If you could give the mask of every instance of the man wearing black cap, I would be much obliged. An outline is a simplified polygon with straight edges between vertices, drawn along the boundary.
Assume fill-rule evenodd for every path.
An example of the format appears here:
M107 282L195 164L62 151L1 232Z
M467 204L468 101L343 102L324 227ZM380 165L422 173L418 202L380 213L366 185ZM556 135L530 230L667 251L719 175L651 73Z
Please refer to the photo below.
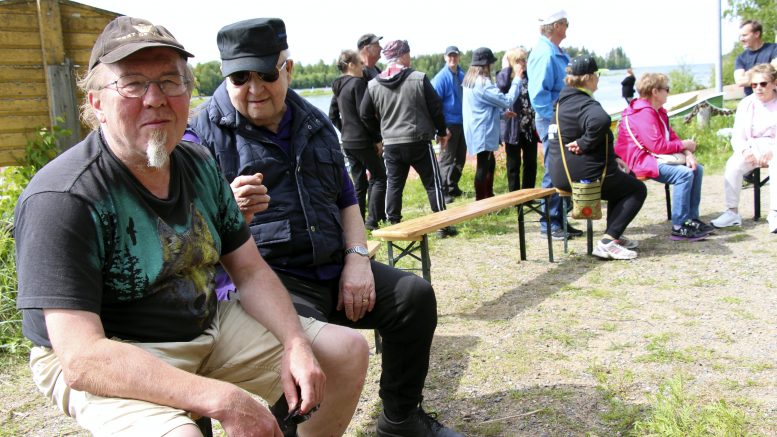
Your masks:
M96 436L201 435L191 417L208 416L218 420L229 435L281 435L272 413L247 392L274 402L283 396L304 415L338 393L347 393L350 403L357 402L367 365L367 344L359 334L349 329L297 317L281 282L259 255L237 206L212 157L198 145L179 141L185 130L194 78L186 62L191 55L165 28L137 18L120 17L107 25L93 47L88 73L80 85L86 97L84 115L95 131L40 170L19 199L14 216L19 290L17 305L23 312L23 332L34 344L30 357L33 377L38 388L67 414ZM214 285L215 267L219 262L242 287L241 301L217 302ZM351 416L324 404L310 425L341 433ZM342 367L351 367L352 374L336 374ZM353 359L339 359L348 350Z
M370 33L360 36L357 42L357 49L364 65L363 68L363 76L367 82L382 72L377 66L377 62L380 58L382 48L379 42L382 38Z
M422 392L428 369L431 345L437 320L436 301L431 284L418 276L370 260L366 245L364 224L334 128L325 115L289 88L294 65L289 56L284 22L275 18L261 18L238 22L222 28L217 37L225 80L190 122L190 129L215 156L247 220L261 253L287 288L299 314L363 329L377 329L383 341L382 373L380 383L383 412L378 420L378 436L457 436L421 409Z
M439 161L443 190L446 203L452 202L454 197L460 196L462 192L458 185L466 159L467 148L463 133L462 98L462 83L465 73L459 65L460 57L459 49L455 46L448 46L445 51L446 66L437 73L431 82L435 90L442 100L443 109L446 125L451 134L446 146L441 148Z

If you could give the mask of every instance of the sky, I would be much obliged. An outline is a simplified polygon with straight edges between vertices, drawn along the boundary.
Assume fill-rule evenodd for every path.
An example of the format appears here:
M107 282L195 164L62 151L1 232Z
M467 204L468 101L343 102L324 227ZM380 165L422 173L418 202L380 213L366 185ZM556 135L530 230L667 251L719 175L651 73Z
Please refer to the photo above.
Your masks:
M471 2L443 2L436 0L400 0L367 2L363 0L287 0L271 1L221 0L206 3L175 0L75 0L81 3L126 15L143 18L168 28L195 58L189 60L193 65L219 59L215 36L220 28L237 21L259 17L279 17L285 21L292 58L304 64L334 61L343 49L355 48L358 37L366 32L384 36L382 42L397 39L408 39L412 55L442 53L447 46L456 44L463 52L485 46L496 52L517 46L533 47L539 38L538 19L546 10L565 9L569 16L570 27L561 46L585 47L603 57L613 48L622 46L634 67L716 63L718 46L716 38L718 18L717 1L723 1L723 12L727 6L725 0L651 0L638 2L626 0L571 0L556 3L552 0L506 0ZM738 24L722 18L722 50L725 55L738 41Z

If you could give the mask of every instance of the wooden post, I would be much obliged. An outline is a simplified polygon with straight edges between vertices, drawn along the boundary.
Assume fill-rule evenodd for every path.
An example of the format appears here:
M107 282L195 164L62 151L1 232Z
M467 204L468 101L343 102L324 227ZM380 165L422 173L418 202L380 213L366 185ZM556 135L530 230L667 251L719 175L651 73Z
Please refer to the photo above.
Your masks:
M74 73L71 60L65 57L65 53L59 4L58 0L37 0L37 6L43 65L46 73L46 82L50 121L51 126L56 125L58 116L64 120L62 126L70 130L71 134L59 140L60 149L63 150L77 143L81 137L78 107L75 91Z

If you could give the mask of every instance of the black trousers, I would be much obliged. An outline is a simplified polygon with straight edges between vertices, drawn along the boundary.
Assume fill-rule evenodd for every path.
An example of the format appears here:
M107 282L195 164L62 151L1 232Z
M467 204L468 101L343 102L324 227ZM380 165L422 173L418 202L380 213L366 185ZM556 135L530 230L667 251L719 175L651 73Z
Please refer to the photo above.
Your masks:
M431 142L426 141L413 143L384 145L384 160L387 174L386 211L388 219L391 223L401 222L402 196L411 165L418 174L427 193L431 209L435 212L446 209L442 189L442 185L438 163Z
M362 217L368 225L377 226L379 222L386 220L385 206L386 188L386 171L384 163L373 147L355 149L345 148L344 152L349 162L351 177L353 181ZM369 180L366 174L368 170L370 174ZM367 214L365 219L365 210Z
M509 191L515 191L528 188L534 188L536 183L537 161L537 143L529 140L523 136L520 136L518 144L512 144L506 143L505 147L506 157L506 166ZM521 168L523 158L523 176L521 179Z
M439 162L442 184L442 189L444 194L451 194L452 192L461 191L458 184L461 178L466 159L467 152L465 138L463 132L463 126L460 124L449 124L448 128L451 134L446 147L441 149L439 157Z
M276 271L290 293L297 312L301 315L336 324L361 329L377 329L382 338L383 352L379 394L389 415L395 417L404 417L419 404L428 370L431 345L437 322L436 298L431 283L418 276L371 260L376 290L376 303L373 310L354 323L347 318L344 311L337 311L336 307L339 291L339 278L329 281L318 281L296 277Z
M607 200L607 221L606 234L616 239L620 238L626 228L636 216L641 209L647 196L647 190L645 184L631 175L618 170L611 174L606 175L602 189L602 199Z

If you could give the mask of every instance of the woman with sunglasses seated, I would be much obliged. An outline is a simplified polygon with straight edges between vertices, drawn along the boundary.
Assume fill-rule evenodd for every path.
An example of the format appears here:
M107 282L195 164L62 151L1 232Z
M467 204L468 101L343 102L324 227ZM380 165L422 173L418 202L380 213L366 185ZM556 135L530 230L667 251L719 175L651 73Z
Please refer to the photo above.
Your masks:
M731 141L733 153L726 163L724 175L724 190L726 211L710 223L719 228L741 225L742 220L738 212L739 197L744 174L758 167L768 167L771 181L777 180L777 165L772 161L777 149L777 71L771 64L759 64L748 71L753 93L739 102L735 116L734 129ZM777 189L770 189L770 211L767 217L770 233L777 233Z
M694 152L697 146L693 139L681 140L669 125L667 112L663 107L669 94L669 80L666 75L658 73L644 73L637 82L637 90L640 97L631 101L629 105L623 112L619 127L615 151L637 178L650 178L662 183L668 183L674 185L672 196L672 226L670 239L678 241L697 241L705 238L714 229L699 219L699 209L703 172L703 166L696 161ZM672 161L658 155L670 155L680 154L684 161Z

